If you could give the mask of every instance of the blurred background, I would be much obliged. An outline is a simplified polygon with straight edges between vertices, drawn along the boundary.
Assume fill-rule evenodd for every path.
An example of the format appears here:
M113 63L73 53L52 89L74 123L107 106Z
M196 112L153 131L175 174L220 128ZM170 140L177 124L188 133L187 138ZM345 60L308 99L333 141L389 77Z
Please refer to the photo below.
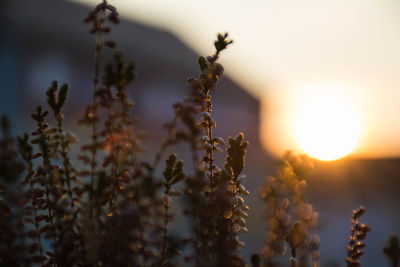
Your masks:
M220 58L226 72L213 97L215 105L214 116L217 123L216 134L224 138L242 131L250 142L245 172L248 178L246 184L252 194L246 200L252 208L248 223L249 233L242 237L248 246L242 251L246 258L262 247L263 242L265 206L262 202L259 189L267 176L273 176L279 158L285 150L290 149L298 153L305 152L297 141L293 122L297 110L301 110L316 91L328 89L340 92L340 98L351 105L360 122L360 133L349 156L332 162L315 160L315 170L308 181L308 198L320 215L319 227L315 230L321 239L321 266L343 266L352 209L362 204L367 208L363 221L370 225L372 230L367 239L367 246L363 260L364 266L384 266L388 264L381 250L391 233L400 234L400 177L400 104L399 76L400 62L400 2L392 0L355 0L297 1L293 0L271 1L264 0L242 1L236 0L204 1L170 0L109 1L116 5L122 17L121 24L114 28L108 38L117 41L117 49L137 65L138 76L130 90L135 103L135 114L139 119L138 128L149 133L144 145L150 153L158 147L164 135L161 125L173 116L171 105L187 95L187 77L198 75L197 56L211 54L216 33L228 31L235 42ZM91 78L93 74L94 36L89 34L89 26L82 23L83 19L97 0L63 0L4 0L0 14L0 114L6 113L12 118L14 135L35 127L29 116L38 104L45 105L45 92L53 80L70 84L70 95L65 108L67 129L77 133L83 143L88 137L90 132L76 124L86 105L91 99ZM345 108L338 103L336 113ZM181 228L176 225L172 228L178 232ZM108 50L105 59L112 54Z

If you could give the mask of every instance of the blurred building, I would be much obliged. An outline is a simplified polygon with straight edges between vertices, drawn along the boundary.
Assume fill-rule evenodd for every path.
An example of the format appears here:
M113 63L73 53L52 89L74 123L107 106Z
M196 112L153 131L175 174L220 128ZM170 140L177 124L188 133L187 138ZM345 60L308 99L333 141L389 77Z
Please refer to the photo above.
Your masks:
M0 113L8 112L19 122L25 122L37 104L44 104L45 92L53 80L57 80L61 83L68 82L70 89L70 95L65 111L69 117L78 118L85 104L91 101L91 80L93 73L94 36L89 34L90 26L83 23L83 19L89 11L87 7L65 1L43 0L20 0L18 1L5 1L1 13L0 61L1 81L1 102ZM113 28L112 34L106 37L117 42L117 50L122 52L127 60L135 62L138 75L130 90L136 104L135 114L146 117L140 120L147 127L158 128L173 115L171 104L182 99L188 92L187 78L191 76L196 77L199 73L197 62L198 55L170 33L127 20L122 20L121 24ZM222 136L233 135L243 130L255 147L259 146L258 138L259 122L259 101L253 97L227 77L223 77L214 96L216 120L225 126L219 130ZM109 59L112 51L106 48L103 59Z

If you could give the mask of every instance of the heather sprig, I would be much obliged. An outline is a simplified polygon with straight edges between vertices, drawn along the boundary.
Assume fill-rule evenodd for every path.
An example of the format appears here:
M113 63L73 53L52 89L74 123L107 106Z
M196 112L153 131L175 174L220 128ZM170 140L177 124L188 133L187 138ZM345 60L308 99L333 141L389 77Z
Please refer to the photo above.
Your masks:
M287 152L284 156L278 169L278 173L276 177L269 177L263 191L262 196L267 203L268 208L267 213L267 230L265 240L265 245L262 252L265 264L268 266L275 266L277 258L285 254L287 250L286 243L291 247L291 264L295 266L299 263L300 266L307 266L311 255L317 253L310 251L310 243L313 238L310 232L310 228L315 227L318 219L318 214L313 209L311 204L307 203L305 198L306 178L313 166L309 158L305 156L296 156L291 152ZM301 254L298 260L299 249Z
M370 230L369 226L359 222L359 218L364 214L365 210L364 206L360 206L360 207L354 210L352 215L351 222L351 232L349 238L349 243L347 248L348 254L347 252L346 263L348 267L354 267L361 266L360 258L361 259L363 255L362 249L366 246L365 245L364 241L367 235Z
M84 162L89 163L90 167L89 174L90 178L89 185L89 199L90 205L89 210L91 219L93 217L94 209L93 205L96 201L94 200L95 180L98 174L96 169L98 164L97 161L97 152L100 147L98 136L97 124L99 120L98 111L99 106L97 96L99 85L100 70L101 66L102 50L105 45L112 48L116 45L114 41L104 41L104 36L110 33L111 27L106 23L119 24L119 15L115 7L107 3L107 1L103 0L102 3L98 4L87 16L84 21L86 23L92 24L91 33L95 35L94 73L92 88L92 104L87 106L84 116L81 120L81 123L90 126L92 130L91 139L91 144L85 147L90 153L90 157L83 154ZM99 210L98 206L95 210ZM89 161L85 159L90 158Z
M300 222L296 222L286 235L285 241L286 241L291 249L291 255L290 262L293 267L297 266L297 258L296 260L297 254L297 250L301 247L305 247L306 245L306 232L303 228L302 224Z
M219 170L216 174L215 183L213 189L209 194L208 199L210 202L210 209L213 213L213 228L211 240L215 240L211 246L211 252L217 266L242 266L244 262L239 252L245 246L244 242L240 241L238 234L248 232L246 225L249 207L245 203L243 196L249 195L249 191L244 187L242 183L245 178L241 173L245 165L245 155L248 142L244 141L244 137L243 133L239 133L235 138L228 137L228 147L226 150L226 157L223 170Z
M44 239L52 239L52 246L55 247L57 243L57 228L56 221L60 217L63 210L59 209L58 203L60 196L58 189L58 185L60 182L55 175L55 170L59 168L52 163L51 159L56 155L58 144L50 142L52 130L46 122L46 118L49 113L43 110L41 106L37 106L36 113L32 113L32 119L36 121L37 125L36 129L32 134L33 138L30 142L39 147L39 152L32 156L35 158L41 158L42 162L37 168L35 176L40 182L39 192L41 193L43 206L40 206L48 212L35 216L35 220L39 222L43 222L43 225L39 231L40 233L44 233ZM45 264L50 265L56 263L55 254L51 251L47 254L50 255Z
M99 89L97 93L100 99L100 105L106 110L107 118L105 122L104 130L101 133L104 139L101 145L106 154L102 166L105 168L110 166L110 173L108 177L111 188L111 194L109 198L110 207L114 210L118 191L123 189L129 181L131 176L134 172L133 168L136 166L136 154L139 150L139 145L134 133L134 122L132 118L131 110L134 104L130 99L127 90L127 86L133 79L135 75L133 63L125 63L121 54L116 53L112 61L106 64L103 80L104 88Z
M57 127L53 129L53 134L51 137L51 142L56 148L55 159L61 159L62 163L53 172L53 176L57 182L57 186L59 197L58 203L56 203L59 215L56 217L57 221L57 234L59 239L53 247L58 251L56 259L58 264L65 263L72 264L82 258L76 253L74 254L69 252L75 247L78 250L83 250L81 237L79 233L78 215L79 207L81 203L81 195L74 193L79 191L79 187L82 183L79 178L70 158L69 153L72 144L76 143L77 141L74 135L64 130L64 115L62 111L68 95L68 84L63 84L60 88L57 81L54 81L47 91L47 102L52 110L57 123Z
M52 86L48 89L47 94L48 98L47 101L54 114L57 124L56 132L53 138L54 142L58 145L58 156L62 159L62 163L63 167L59 171L62 186L66 185L66 189L63 189L62 194L67 193L69 198L70 204L73 207L75 203L73 202L78 202L78 198L74 198L71 183L77 184L81 183L78 181L77 172L73 165L68 153L71 149L71 145L77 142L77 141L74 135L70 133L64 131L63 125L64 117L62 110L64 104L68 94L68 84L63 84L59 89L57 81L53 81Z
M41 188L40 181L34 177L33 152L33 146L30 144L29 135L25 133L22 137L18 137L18 145L20 154L25 162L26 168L26 176L23 183L29 185L28 189L24 192L25 214L24 223L27 227L27 238L31 241L28 245L27 252L32 263L42 263L47 259L44 255L44 250L42 244L41 235L39 231L41 223L38 216L41 211L45 209L45 200L41 199L44 193Z
M224 166L224 174L229 177L227 190L233 193L232 206L231 210L223 212L225 219L230 219L233 228L235 232L245 233L249 232L246 226L246 221L248 216L249 206L245 204L244 200L242 196L246 196L250 194L243 184L243 182L246 176L241 174L245 165L245 159L246 149L248 146L248 142L244 140L244 133L240 133L234 138L228 138L229 147L227 149L227 154ZM234 237L237 241L237 247L242 248L246 245L238 240L237 233Z
M101 147L105 154L102 166L106 176L107 187L103 190L101 198L102 206L109 205L105 221L122 219L127 206L133 213L128 216L136 216L137 223L131 225L130 229L135 234L130 237L124 236L127 241L134 245L135 262L140 262L139 257L144 264L156 255L151 249L156 245L149 242L147 236L153 235L157 226L152 220L153 216L157 217L159 213L157 208L161 201L157 195L161 184L155 180L153 168L145 162L140 161L136 155L143 151L140 144L141 140L135 132L135 121L132 117L132 109L135 103L129 98L128 86L133 80L136 74L134 64L126 62L120 53L115 53L112 60L106 64L103 79L103 88L99 89L97 94L99 98L100 107L106 110L106 117L104 128L100 133L103 138Z
M201 56L198 61L201 72L199 78L189 78L188 81L190 90L189 94L184 100L173 105L175 115L173 119L165 125L168 130L167 136L161 146L160 150L156 155L152 165L156 167L167 147L173 144L176 144L182 141L188 141L191 145L193 158L192 159L195 168L199 167L199 161L197 153L198 142L204 146L200 148L206 150L206 154L202 160L207 166L209 179L212 180L212 176L215 168L213 155L214 151L223 152L216 145L225 145L223 139L218 137L213 137L212 130L216 125L212 117L212 113L211 90L215 89L217 83L223 73L223 69L222 65L216 62L220 52L224 50L232 41L228 39L228 33L224 35L218 34L218 39L215 43L216 50L215 54L206 58ZM199 135L203 129L205 135L199 139ZM179 128L179 124L183 124L184 128ZM200 119L197 118L200 114Z
M214 89L223 72L223 66L216 62L220 52L232 43L226 35L218 35L218 39L215 43L216 51L214 55L206 58L200 56L199 63L201 73L199 79L192 78L188 80L190 85L191 93L183 102L174 105L176 117L169 126L169 133L175 133L175 140L171 138L171 143L177 140L187 140L192 146L192 160L194 168L194 175L186 179L186 196L191 202L191 211L185 212L192 217L194 225L193 229L194 235L192 239L195 250L195 264L202 266L213 260L220 264L239 265L242 261L236 250L245 245L237 239L236 231L246 231L244 217L248 214L239 208L244 199L238 195L241 189L244 193L248 192L237 179L244 166L244 156L247 142L243 142L243 134L239 134L236 139L232 139L228 151L227 162L223 171L215 164L214 152L224 153L222 147L227 145L223 138L213 136L213 130L216 126L212 113L211 93ZM182 122L186 129L175 131L178 122ZM205 151L204 156L199 160L197 153L198 148ZM205 135L199 137L201 130ZM209 180L204 180L205 175ZM238 201L242 201L239 206ZM230 216L226 217L230 211ZM240 219L237 214L241 214ZM233 157L236 161L232 162Z
M166 161L166 165L165 170L163 173L164 179L164 196L163 200L164 214L164 219L162 232L161 253L160 265L163 266L167 257L168 226L168 224L171 220L170 207L171 197L174 197L182 195L180 191L176 189L171 191L172 186L184 180L185 176L183 169L183 161L176 161L177 157L176 154L171 154Z

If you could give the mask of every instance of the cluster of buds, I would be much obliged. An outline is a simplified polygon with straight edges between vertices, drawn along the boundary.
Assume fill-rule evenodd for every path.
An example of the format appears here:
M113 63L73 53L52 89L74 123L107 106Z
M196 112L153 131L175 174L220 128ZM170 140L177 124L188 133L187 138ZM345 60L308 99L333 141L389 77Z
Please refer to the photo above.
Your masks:
M296 262L297 262L296 258L297 254L297 248L306 246L306 236L307 234L303 226L300 222L296 222L293 227L294 228L290 229L286 236L285 240L289 245L291 249L291 253L292 257L291 256L290 261L291 265L296 266Z
M229 147L227 149L227 154L224 166L224 173L229 174L230 180L228 185L228 189L233 195L233 203L232 210L228 214L224 214L225 219L230 219L233 224L233 228L236 233L247 233L246 221L248 216L249 206L245 204L245 202L242 196L246 196L251 193L244 187L243 182L246 177L245 175L241 174L245 165L245 158L246 150L248 146L248 142L244 140L244 133L239 133L236 137L232 138L233 137L228 138ZM236 242L238 247L242 248L245 246L243 242L239 240L236 234Z
M357 209L353 210L351 222L352 223L351 230L351 234L349 240L348 250L348 254L346 258L346 262L348 267L356 267L361 266L360 260L363 255L362 249L365 247L365 243L363 241L366 237L368 232L370 231L370 227L364 224L359 223L358 219L365 213L365 209L362 205Z
M203 106L205 102L206 94L205 96L204 90L198 79L193 78L189 78L188 80L188 84L189 82L191 92L189 96L185 98L187 99L186 100L191 102L198 106Z
M219 34L218 35L217 39L214 43L214 45L216 49L216 54L211 57L209 57L207 58L209 62L214 62L218 59L219 53L223 50L227 48L227 46L233 43L233 41L228 39L228 33L223 34L225 35Z
M227 145L224 139L220 137L212 137L211 129L215 127L215 123L209 112L203 112L203 115L200 121L200 123L203 128L205 134L199 140L200 145L200 149L205 150L205 154L202 161L204 170L205 170L208 177L212 179L214 173L219 173L221 170L214 164L215 160L213 156L213 152L221 154L224 152L223 148ZM214 181L209 181L212 183Z
M114 24L119 24L120 20L119 19L119 14L114 6L110 5L104 0L103 3L98 4L94 9L89 12L87 16L84 20L85 23L92 24L92 29L91 27L90 33L94 34L99 33L109 33L112 29L106 25L106 20ZM104 44L112 48L116 45L114 41L105 41Z
M226 33L223 35L218 33L218 39L214 43L216 50L215 54L212 56L208 56L207 58L203 57L199 57L199 64L201 69L201 73L200 78L198 82L203 91L207 96L209 90L215 88L216 83L222 75L224 70L221 64L217 63L216 62L219 56L219 54L222 50L226 49L228 45L232 44L233 42L232 40L228 40L228 34Z
M306 184L305 177L310 171L312 167L308 158L304 156L297 156L290 152L285 154L278 171L277 177L269 177L263 191L262 196L269 207L267 215L267 224L266 245L263 249L264 258L267 264L272 264L276 258L285 254L287 250L286 243L290 246L293 258L290 262L296 262L296 250L306 248L309 242L309 229L316 226L318 217L318 213L314 211L312 206L305 201L305 194Z
M204 93L208 93L210 89L214 89L219 79L222 75L224 70L222 65L213 61L213 57L207 57L207 61L204 57L200 57L199 60L199 64L201 69L201 73L199 82L201 86L203 89Z
M239 195L249 195L250 193L244 186L242 183L246 176L241 174L235 181L231 182L230 188L231 188L235 196L233 200L233 212L232 219L234 223L234 227L233 228L235 232L240 233L247 233L248 229L246 226L246 221L248 217L248 211L250 210L249 206L245 204L243 197ZM236 235L238 247L243 248L245 247L244 243L238 239ZM225 219L227 214L224 214Z
M77 122L81 125L91 125L92 123L96 123L99 121L99 117L97 115L98 106L96 105L87 105L86 109L83 115L83 117ZM85 148L84 150L86 150Z
M287 197L287 190L285 185L281 181L274 177L268 177L267 184L264 189L262 195L263 199L267 202L268 207L267 216L267 231L265 237L266 246L263 249L263 254L267 263L272 263L275 257L281 256L285 254L287 250L285 242L286 233L290 230L291 216L288 209L289 205L289 200Z
M197 136L200 132L200 130L197 124L197 120L195 119L195 115L198 114L198 107L189 102L184 102L182 103L174 103L173 107L175 114L176 119L181 122L186 126L187 130L176 130L174 134L175 138L174 137L174 142L178 142L180 140L190 140L193 136Z

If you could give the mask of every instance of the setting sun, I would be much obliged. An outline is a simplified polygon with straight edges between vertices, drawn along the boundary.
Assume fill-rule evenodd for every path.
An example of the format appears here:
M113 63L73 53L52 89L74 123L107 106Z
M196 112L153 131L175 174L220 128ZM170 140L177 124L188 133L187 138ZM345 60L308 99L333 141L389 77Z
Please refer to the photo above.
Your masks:
M334 160L345 156L350 153L357 143L360 133L360 120L351 103L352 99L342 91L333 88L325 87L317 90L312 90L303 95L305 101L300 101L301 104L294 114L293 123L295 138L299 145L305 152L311 156L321 160Z

